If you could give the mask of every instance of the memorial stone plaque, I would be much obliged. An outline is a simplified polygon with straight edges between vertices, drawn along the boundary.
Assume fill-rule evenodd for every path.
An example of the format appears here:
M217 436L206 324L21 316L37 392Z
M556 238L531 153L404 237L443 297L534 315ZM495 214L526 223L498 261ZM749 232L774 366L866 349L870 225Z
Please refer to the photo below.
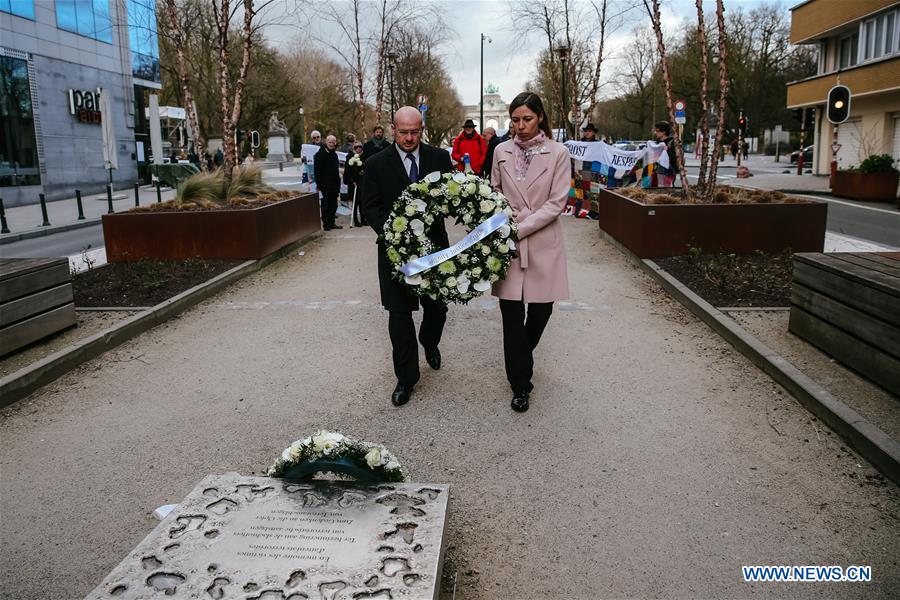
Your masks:
M403 483L365 484L336 481L295 482L286 480L230 474L206 477L86 598L91 599L181 598L263 600L437 599L443 558L443 537L449 492L448 485Z

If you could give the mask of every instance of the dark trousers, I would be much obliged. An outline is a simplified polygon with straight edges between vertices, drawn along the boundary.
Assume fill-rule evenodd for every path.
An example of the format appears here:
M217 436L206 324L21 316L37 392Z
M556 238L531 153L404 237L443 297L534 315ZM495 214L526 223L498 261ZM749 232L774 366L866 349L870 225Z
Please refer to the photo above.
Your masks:
M322 221L324 227L333 227L335 224L335 218L339 191L328 192L322 191L321 206Z
M394 369L398 382L410 386L414 385L418 382L420 375L415 327L411 311L389 311L389 332L393 349L393 361ZM423 297L420 301L423 311L423 317L418 336L418 340L426 350L430 350L438 347L446 319L447 308L444 303Z
M531 381L533 373L533 351L537 346L552 313L553 303L529 303L527 309L527 320L525 302L500 299L499 303L502 316L504 355L507 378L513 391L529 391L533 388Z

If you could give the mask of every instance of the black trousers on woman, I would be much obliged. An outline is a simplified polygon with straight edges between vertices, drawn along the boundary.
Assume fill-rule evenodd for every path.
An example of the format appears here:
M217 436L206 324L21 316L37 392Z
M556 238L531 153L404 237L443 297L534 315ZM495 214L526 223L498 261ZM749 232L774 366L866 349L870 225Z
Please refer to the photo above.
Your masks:
M530 392L533 387L531 383L533 372L533 351L537 346L546 325L552 313L553 303L527 303L527 317L525 302L500 299L499 303L502 316L504 353L506 372L510 385L514 392L519 391Z

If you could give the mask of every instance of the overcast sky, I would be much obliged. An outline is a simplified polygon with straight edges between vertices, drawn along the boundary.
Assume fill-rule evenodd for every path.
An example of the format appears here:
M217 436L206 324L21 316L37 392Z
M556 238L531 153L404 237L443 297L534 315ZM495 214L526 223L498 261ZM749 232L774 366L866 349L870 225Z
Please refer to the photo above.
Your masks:
M488 35L493 41L484 45L484 82L498 85L502 98L508 102L523 89L526 82L533 77L537 55L546 43L536 35L516 51L516 41L523 35L515 15L515 5L527 3L504 0L419 0L437 5L446 18L445 23L449 31L449 41L441 47L446 67L464 104L478 103L479 82L480 34ZM695 0L662 0L662 16L665 29L672 34L696 23ZM636 26L650 23L639 0L627 0L616 5L620 8L630 5L637 7L629 12L621 28L609 39L608 46L614 55L626 51L629 32ZM748 11L761 4L780 5L786 12L801 1L784 2L777 0L725 0L726 15L729 11L740 9ZM292 22L290 26L275 26L267 28L267 36L273 44L287 43L303 32ZM715 11L715 0L703 0L707 13ZM605 65L608 76L615 68L615 61ZM606 95L615 95L610 87ZM345 0L329 0L334 4ZM573 0L577 3L589 0Z

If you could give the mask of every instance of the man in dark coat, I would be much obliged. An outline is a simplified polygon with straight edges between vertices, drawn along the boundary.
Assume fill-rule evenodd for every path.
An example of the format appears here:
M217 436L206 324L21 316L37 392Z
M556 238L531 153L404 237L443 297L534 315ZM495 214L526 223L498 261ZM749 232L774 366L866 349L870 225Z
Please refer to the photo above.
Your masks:
M338 140L332 135L328 135L325 143L316 153L314 159L314 166L315 180L322 197L322 213L323 229L327 231L333 229L341 229L343 226L335 224L335 217L341 184L338 157L335 149Z
M362 160L365 162L370 158L379 152L389 147L388 141L384 137L384 130L381 125L377 125L373 128L373 132L372 136L363 146Z
M434 171L451 172L452 166L449 155L446 151L421 143L423 124L419 111L413 107L401 107L394 116L395 143L370 158L365 164L363 192L363 209L366 220L376 233L381 234L394 203L409 184ZM418 310L419 300L407 285L392 278L394 269L387 256L384 243L379 241L377 252L381 302L389 314L389 334L392 342L394 371L398 381L391 399L396 407L409 401L414 386L419 380L418 346L412 312ZM438 347L446 318L447 307L443 302L422 298L423 317L417 340L424 346L426 361L435 371L441 367L441 356ZM428 235L436 246L435 251L449 247L448 237L443 221L435 221Z
M492 165L495 148L502 142L497 135L496 130L492 127L485 127L483 131L483 136L487 143L487 151L480 175L484 178L489 179L491 174Z

